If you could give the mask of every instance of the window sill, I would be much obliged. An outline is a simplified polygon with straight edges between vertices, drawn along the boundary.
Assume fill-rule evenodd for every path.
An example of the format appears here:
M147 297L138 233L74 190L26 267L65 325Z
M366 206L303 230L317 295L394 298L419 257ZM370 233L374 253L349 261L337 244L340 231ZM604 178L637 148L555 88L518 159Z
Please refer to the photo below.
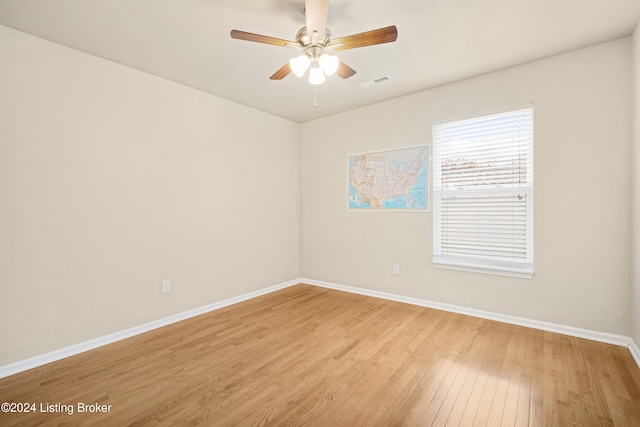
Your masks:
M476 264L468 261L447 260L437 259L434 258L433 263L434 268L453 270L476 273L504 276L526 279L533 279L533 265L515 266L489 266Z

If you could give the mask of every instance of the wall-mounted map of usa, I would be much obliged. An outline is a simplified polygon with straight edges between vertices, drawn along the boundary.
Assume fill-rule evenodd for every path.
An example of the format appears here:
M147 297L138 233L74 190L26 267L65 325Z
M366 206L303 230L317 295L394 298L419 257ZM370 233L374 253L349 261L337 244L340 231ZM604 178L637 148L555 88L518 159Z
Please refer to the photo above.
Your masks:
M353 210L411 210L428 211L428 146L420 146L381 151L348 155L348 209Z

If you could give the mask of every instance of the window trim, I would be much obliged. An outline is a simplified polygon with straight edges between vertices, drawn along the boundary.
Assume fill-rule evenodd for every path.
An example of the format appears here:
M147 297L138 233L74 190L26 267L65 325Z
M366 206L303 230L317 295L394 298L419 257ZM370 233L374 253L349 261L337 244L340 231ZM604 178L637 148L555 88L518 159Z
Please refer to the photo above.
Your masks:
M527 194L526 212L527 225L526 232L526 249L527 259L523 261L517 261L495 260L452 255L441 255L441 246L441 189L436 187L436 183L440 181L439 175L441 171L437 167L436 157L440 152L437 146L438 142L435 135L436 127L467 120L480 119L484 117L523 110L530 110L531 118L531 156L529 160L531 167L531 176L533 177L534 160L533 156L534 148L534 114L533 103L517 106L458 119L444 121L433 124L432 129L433 136L432 147L433 160L432 164L433 176L432 181L434 185L432 192L433 198L432 202L433 222L433 251L432 264L435 268L496 275L528 279L532 279L534 274L534 247L533 243L534 233L534 182L532 178L526 187L521 187L516 191ZM480 190L485 194L492 191L501 192L501 189L488 189Z

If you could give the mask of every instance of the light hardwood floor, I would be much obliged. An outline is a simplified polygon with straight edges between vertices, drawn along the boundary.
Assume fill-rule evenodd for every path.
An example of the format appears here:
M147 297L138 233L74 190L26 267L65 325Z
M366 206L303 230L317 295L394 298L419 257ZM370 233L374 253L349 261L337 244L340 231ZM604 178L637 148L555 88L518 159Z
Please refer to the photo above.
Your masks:
M0 413L0 425L194 425L227 426L280 425L348 426L438 425L465 426L592 426L599 425L640 426L640 370L626 348L425 308L305 285L298 285L0 380L0 401L55 405L70 405L75 413L25 413ZM112 405L108 413L77 413L77 403Z

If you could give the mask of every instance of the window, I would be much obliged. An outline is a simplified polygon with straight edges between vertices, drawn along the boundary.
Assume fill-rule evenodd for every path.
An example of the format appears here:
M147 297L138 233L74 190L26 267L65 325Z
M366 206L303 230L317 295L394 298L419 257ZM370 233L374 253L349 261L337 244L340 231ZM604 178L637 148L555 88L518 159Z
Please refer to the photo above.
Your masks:
M466 120L433 125L434 159L434 171L433 262L436 267L531 278L533 274L533 108L525 108Z

